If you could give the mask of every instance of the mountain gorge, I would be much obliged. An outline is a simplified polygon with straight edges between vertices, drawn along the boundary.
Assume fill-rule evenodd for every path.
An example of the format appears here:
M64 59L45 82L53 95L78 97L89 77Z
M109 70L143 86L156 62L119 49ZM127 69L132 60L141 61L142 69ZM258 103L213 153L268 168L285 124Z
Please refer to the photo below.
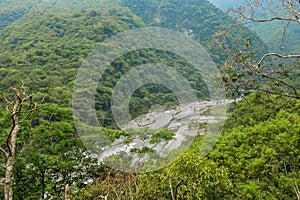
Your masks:
M300 199L300 149L300 100L296 98L259 91L261 85L276 89L282 83L293 85L299 90L300 71L298 58L286 63L269 58L261 67L265 77L277 70L284 69L283 76L273 76L270 83L259 77L254 80L251 75L259 72L256 64L264 54L272 50L282 53L299 53L299 24L291 23L286 33L285 50L280 49L283 23L277 23L243 26L226 11L230 6L246 5L236 1L202 0L16 0L0 1L0 106L0 162L0 199L3 199L6 187L7 161L11 151L11 131L19 121L12 179L13 198L7 200L67 199L86 200L113 199L172 199ZM254 71L243 76L247 83L257 83L249 93L240 92L238 98L223 106L221 101L213 101L204 77L186 58L164 49L144 48L131 51L120 56L107 66L95 88L95 105L90 105L86 98L91 92L88 87L75 90L79 70L90 64L90 53L110 38L122 33L148 27L157 27L178 32L185 38L192 40L204 48L210 60L201 67L213 64L229 73L236 63L233 82L239 83L242 70L253 67ZM134 124L124 131L115 120L112 109L114 91L120 80L133 70L146 64L162 65L179 73L189 84L201 106L186 104L187 110L179 110L180 99L166 86L155 82L157 78L148 66L147 79L153 82L136 89L130 98L128 111ZM94 114L99 125L87 127L87 138L82 137L77 121L72 97L77 92L82 95L81 107L87 106L90 110L78 111L88 113L82 117L88 122ZM102 152L113 152L125 148L124 152L102 159L88 145L94 145ZM158 152L163 145L167 146L169 141L175 141L171 151L161 161L157 158L166 151ZM6 112L14 107L27 92L31 94L17 112ZM220 86L227 86L230 76L225 73L225 80L218 77L211 77ZM135 169L142 166L143 159L150 159L146 166L152 170L137 174ZM118 165L131 166L128 170L121 171L111 166L109 162ZM137 83L146 74L136 74L130 83ZM173 77L169 80L178 88L181 82ZM182 135L188 139L176 149ZM150 125L163 124L164 128L152 129ZM141 149L133 145L138 142L144 145ZM132 43L140 42L131 35ZM128 155L134 155L132 160L126 159ZM191 129L195 135L187 135ZM14 116L18 116L20 121L14 120ZM86 74L93 72L87 68ZM176 130L182 134L176 135Z

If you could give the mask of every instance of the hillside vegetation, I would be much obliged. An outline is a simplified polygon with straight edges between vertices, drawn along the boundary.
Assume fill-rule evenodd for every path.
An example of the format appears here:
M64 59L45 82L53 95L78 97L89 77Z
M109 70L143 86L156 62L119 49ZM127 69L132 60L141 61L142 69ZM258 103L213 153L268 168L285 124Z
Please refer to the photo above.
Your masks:
M38 3L24 16L6 28L1 32L0 49L0 74L3 78L0 82L1 92L5 93L9 90L9 86L20 84L20 80L25 81L28 87L36 93L37 99L46 96L46 102L57 103L66 106L70 106L72 87L76 76L77 70L88 53L96 47L99 43L116 34L126 30L152 25L156 15L161 15L159 26L166 28L174 28L181 33L192 28L196 40L203 44L211 55L214 61L220 64L225 61L226 57L224 50L228 48L243 48L245 39L251 37L254 51L262 52L265 47L257 37L247 29L235 26L232 19L206 1L192 1L187 4L173 1L160 2L142 1L123 1L121 6L116 3L102 4L96 1L87 2L67 1L56 1L52 4ZM172 66L178 69L187 77L194 89L198 88L197 96L201 99L208 98L207 90L202 81L200 74L195 74L191 67L187 62L172 54L166 52L149 50L142 50L135 52L131 52L115 61L107 71L110 78L104 77L98 88L98 93L96 97L96 107L98 111L99 121L105 125L112 125L112 116L110 112L110 100L112 89L121 75L135 66L147 63L163 63L168 66ZM159 104L174 105L177 101L170 91L154 85L137 90L132 100L132 113L134 117L146 112L152 105ZM223 47L215 43L214 34L224 29L232 30L224 39L229 42ZM154 11L144 13L136 5L148 8L155 7ZM66 13L62 8L69 9L73 12ZM142 103L141 99L148 99L146 103ZM242 37L241 41L234 39L238 37ZM159 7L160 11L156 12Z
M199 154L204 138L200 136L188 151L173 163L158 171L141 174L136 177L132 174L125 174L117 171L104 178L101 174L96 184L90 186L75 199L84 199L88 198L95 199L99 196L106 195L113 199L119 196L125 199L172 199L172 195L179 199L295 199L295 189L300 182L299 151L298 145L300 141L299 135L300 127L300 101L284 99L278 96L267 96L257 93L246 98L232 107L233 111L230 115L225 128L214 149L207 158L203 158ZM119 188L110 192L110 188Z
M278 45L279 32L270 32L264 27L257 27L263 35L270 36L261 39L247 27L239 26L237 21L207 0L39 0L0 1L0 102L2 109L0 109L0 166L0 199L4 198L5 181L8 157L12 154L9 144L12 128L15 124L14 115L20 118L17 136L15 158L13 165L13 199L19 200L52 199L67 199L67 187L71 187L70 197L77 200L106 199L158 199L293 199L300 198L299 188L300 184L300 101L292 98L256 92L244 94L242 99L227 106L227 118L221 133L207 133L207 123L196 123L196 128L203 127L189 148L182 147L174 150L160 163L148 163L149 170L161 164L166 167L149 172L138 174L133 171L122 172L107 166L95 158L93 152L88 151L76 129L72 107L72 94L79 68L85 63L89 53L104 41L124 31L153 26L175 30L200 43L218 66L226 66L229 70L233 67L227 64L228 52L240 52L239 57L249 52L251 57L245 56L242 61L255 61L269 49ZM159 49L139 49L122 55L108 66L97 86L95 97L95 111L100 127L90 127L91 136L98 136L99 130L103 131L104 139L99 141L92 141L103 151L101 144L110 143L122 138L127 146L139 133L144 142L152 134L149 143L164 142L174 139L174 132L166 129L154 130L147 128L133 129L128 133L116 126L111 109L111 100L116 84L126 73L140 65L151 63L163 65L174 69L187 79L195 93L198 100L210 100L209 91L202 77L191 63L175 53ZM156 84L148 84L137 89L130 99L129 111L132 118L138 117L152 109L168 110L180 102L169 88ZM300 88L299 58L287 67L291 75L286 77L287 81ZM27 98L30 102L22 107L19 112L9 113L4 108L13 108L16 103L20 103L20 96L26 91L34 95ZM291 52L298 49L298 27L292 25L288 32L288 37L295 37L297 41L286 43ZM204 142L211 147L218 138L217 144L205 158L201 153ZM153 149L145 148L141 149L133 148L131 152L148 156ZM212 108L210 107L203 112L206 118L211 116ZM271 48L263 42L270 38ZM178 159L165 166L170 160L179 155ZM235 61L240 69L244 67L240 61ZM111 156L109 161L114 162L120 161ZM227 5L235 4L235 1L228 1ZM264 83L261 79L254 82ZM269 72L266 66L263 72ZM150 74L149 78L155 80Z

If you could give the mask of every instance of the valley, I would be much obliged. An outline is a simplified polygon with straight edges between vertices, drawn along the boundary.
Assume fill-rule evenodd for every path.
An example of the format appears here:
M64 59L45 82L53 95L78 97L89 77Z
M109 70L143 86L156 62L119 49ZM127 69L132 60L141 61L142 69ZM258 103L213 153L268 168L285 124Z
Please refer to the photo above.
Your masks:
M276 1L254 0L240 1L202 0L0 0L0 199L15 200L63 199L68 200L104 200L201 199L300 199L300 83L299 23L300 3L296 0L280 0ZM205 59L199 59L188 44L168 34L145 38L132 32L153 27L177 33L187 40L200 46L205 54ZM169 37L166 47L179 46L185 55L193 55L191 59L170 51L162 45L158 48L134 48L145 39L151 44ZM97 64L112 59L118 51L128 45L134 49L120 55L104 68ZM116 45L105 42L123 33L133 33ZM227 9L233 6L246 6L235 15ZM244 15L261 18L263 22L247 21ZM102 46L111 51L94 54ZM193 66L192 59L199 60L199 66ZM168 75L167 70L176 72L176 76ZM81 74L93 77L79 79ZM271 21L266 19L279 15ZM207 80L211 80L213 84L207 85ZM223 93L217 101L218 92ZM159 70L157 66L166 67Z

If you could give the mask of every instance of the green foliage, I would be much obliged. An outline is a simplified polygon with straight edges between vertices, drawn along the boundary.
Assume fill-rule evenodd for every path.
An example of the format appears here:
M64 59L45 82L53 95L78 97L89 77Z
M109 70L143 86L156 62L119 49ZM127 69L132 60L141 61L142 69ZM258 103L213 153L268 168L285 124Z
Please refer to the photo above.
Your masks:
M129 173L120 172L106 167L100 169L98 178L95 184L89 184L85 190L81 190L78 195L73 198L76 200L97 200L100 198L105 198L105 196L108 200L115 199L123 199L125 200L140 199L139 195L139 191L137 187L138 181L136 175Z
M231 188L231 182L228 178L229 172L226 168L217 166L215 162L202 158L195 154L189 153L182 156L172 164L161 171L152 173L142 174L139 177L139 186L143 199L171 199L172 194L178 198L176 199L216 199L225 198L227 193Z
M156 151L146 146L145 146L141 148L133 148L129 151L132 153L137 153L139 154L152 153Z
M115 140L120 138L120 136L127 136L127 133L124 131L119 130L115 130L103 128L100 130L102 130L105 136L109 138L109 140L113 142L114 140L115 142Z
M287 199L294 199L295 195L294 188L294 184L299 184L300 179L299 174L300 151L298 147L300 142L299 138L300 129L299 100L288 108L273 113L274 116L265 121L259 118L255 117L247 127L243 122L239 124L234 128L230 129L221 136L214 150L210 153L209 157L221 165L231 170L230 177L233 182L234 187L231 199L276 199L280 198ZM256 115L263 115L269 111L260 109L255 111Z
M75 199L96 199L100 196L104 197L106 196L110 199L120 198L123 199L171 199L172 195L178 199L216 199L225 198L232 187L231 181L228 179L229 173L228 175L229 170L224 167L218 167L216 163L202 158L195 154L185 154L169 166L159 171L137 175L110 170L108 174L104 171L100 176L96 183L90 185L78 195Z
M291 77L287 77L285 81L286 81L292 85L294 85L297 90L300 90L300 67L299 69L300 63L300 59L297 59L295 62L290 65L287 69L290 73L289 72L290 76Z
M126 30L145 26L141 19L135 15L128 9L114 4L114 6L98 9L74 10L70 13L54 12L45 8L41 9L37 8L32 10L25 16L16 21L13 26L8 26L0 35L1 40L0 67L0 76L4 77L0 82L0 91L6 93L10 85L18 85L19 80L24 80L29 88L37 93L40 98L46 97L45 102L57 103L66 106L70 106L71 102L72 87L76 76L77 70L88 53L101 42L115 34ZM106 71L97 89L96 100L96 107L98 115L98 119L102 125L110 127L115 127L112 117L110 101L112 93L112 89L122 75L135 66L147 63L163 63L168 66L172 66L188 79L195 90L198 98L208 98L208 92L206 86L203 82L200 73L195 73L195 69L186 61L178 56L168 52L160 50L139 50L127 54L117 59ZM130 112L133 118L145 113L150 109L152 105L159 104L164 105L167 107L177 103L176 97L167 89L158 85L153 84L138 89L134 94L130 102Z
M123 5L131 9L134 13L142 18L145 23L151 26L157 26L172 29L184 33L202 44L210 54L212 58L216 63L220 64L224 63L227 57L225 50L231 50L231 51L243 48L243 42L240 38L252 38L253 45L250 49L260 54L265 51L266 47L260 39L252 32L248 29L240 26L228 15L215 7L206 0L182 0L178 1L170 0L123 0ZM192 33L187 33L192 29Z
M167 51L150 49L143 49L131 52L130 52L114 61L103 76L103 80L99 85L97 89L98 93L96 96L96 109L102 110L106 111L107 114L100 118L105 126L112 125L112 114L110 110L111 104L110 100L113 92L111 88L115 86L122 75L137 66L148 63L154 63L162 64L174 69L179 72L188 80L199 99L204 99L208 97L208 91L207 87L203 81L200 73L196 72L193 66L184 59ZM169 107L178 103L177 99L174 93L165 87L157 84L147 84L137 89L133 94L130 100L130 113L133 119L141 115L147 113L152 106L158 104L162 105L165 107ZM153 76L147 75L147 79L153 79L157 78L155 74ZM141 77L137 77L138 81Z
M154 144L162 140L168 141L173 139L175 135L176 134L172 131L167 130L169 129L163 129L156 133L151 137L150 144Z
M215 44L213 34L225 28L234 29L234 33L227 36L231 38L237 38L240 33L246 37L253 34L246 29L233 26L234 21L226 15L206 2L191 1L187 3L168 1L141 1L137 2L133 1L115 1L111 2L105 1L63 1L59 0L48 4L38 1L24 2L12 7L25 9L25 5L35 7L22 17L14 22L13 26L7 26L0 34L1 41L0 66L0 76L4 77L0 82L0 91L5 94L10 85L18 86L19 80L24 80L29 88L37 93L37 97L44 98L46 102L56 103L69 107L71 103L72 88L76 76L77 70L88 53L101 42L115 34L129 29L143 27L147 25L153 25L153 19L157 14L161 15L159 27L174 28L178 31L184 32L189 29L193 29L197 41L204 45L218 63L225 61L224 49L218 49L219 45ZM203 99L208 98L208 91L200 75L188 62L176 55L162 50L145 49L128 53L114 61L106 71L97 89L96 100L96 108L99 122L104 126L116 128L110 108L112 106L110 101L114 86L122 75L134 67L146 63L162 63L175 69L188 79L198 98ZM132 118L148 112L152 105L159 104L168 107L178 103L174 93L161 86L152 84L140 88L134 93L130 101L130 111ZM226 46L242 46L240 40ZM259 42L254 35L253 44ZM184 23L187 18L190 23ZM11 5L2 4L7 7ZM174 19L174 15L179 16ZM222 57L217 58L217 54Z
M64 108L55 104L44 104L38 112L26 121L20 124L20 129L17 140L17 151L14 169L15 174L14 185L14 199L42 199L46 193L49 199L51 197L57 199L63 197L65 185L68 184L79 188L83 186L83 182L88 176L88 170L93 163L92 159L87 157L88 154L77 135L75 129L72 112L70 108ZM1 127L7 127L0 136L5 136L5 133L10 125L9 117L6 113L1 113ZM5 161L1 158L1 162Z
M18 135L14 187L15 199L41 199L46 198L59 199L63 198L64 186L69 183L72 187L72 197L79 199L98 199L106 196L110 199L215 199L294 199L295 195L293 185L300 185L299 151L300 115L300 101L280 97L255 94L248 96L231 108L233 110L225 124L225 130L214 150L210 154L208 158L202 158L200 150L204 138L199 137L188 151L173 163L158 171L137 175L115 171L102 165L97 166L86 151L75 129L71 108L72 89L77 71L84 59L99 43L116 34L129 29L155 25L183 32L201 43L209 52L217 63L222 63L227 59L223 49L243 49L245 40L249 50L258 53L265 52L265 47L257 37L246 28L239 28L232 19L206 1L191 0L185 1L163 0L129 0L108 2L100 1L101 8L97 9L99 0L64 1L60 0L51 2L45 1L16 1L19 3L6 11L3 7L12 6L10 1L0 1L0 88L1 94L6 94L10 86L18 86L23 79L38 100L44 98L46 103L42 106L38 113L24 122ZM150 49L144 49L128 53L114 61L104 73L103 80L97 87L96 106L99 123L107 127L115 127L110 108L113 89L120 77L134 67L147 63L162 63L175 69L189 80L199 99L208 97L208 91L201 77L187 61L167 51ZM106 128L93 127L88 130L90 134L88 138L80 137L95 146L103 146L124 137L124 144L128 145L137 137L153 144L173 139L174 133L165 129L154 131L148 128L123 131ZM158 104L168 107L178 103L176 97L166 88L152 83L136 90L130 100L130 115L134 118L148 111L153 105ZM0 144L5 143L4 139L11 127L9 113L0 111ZM155 166L163 165L185 151L184 147L172 152L169 157L159 163L149 163L148 169L156 170ZM157 156L149 147L131 150L136 153L148 153L152 156ZM291 67L296 70L292 77L296 82L299 78L298 61ZM191 124L191 128L206 128L207 124ZM104 132L103 140L94 141L100 131ZM221 35L222 44L216 39L221 30L227 34ZM116 156L109 158L111 162L121 164ZM219 135L211 134L207 141L213 140ZM93 181L85 187L85 181L89 179ZM188 30L193 30L193 34L187 34ZM209 151L210 147L204 147L204 151ZM4 175L2 168L0 174ZM0 161L4 161L3 155Z
M225 121L225 126L224 124L225 131L230 130L237 126L253 126L262 121L266 121L266 120L274 118L279 111L283 109L291 110L297 102L296 100L275 95L267 95L259 93L255 93L244 97L241 101L236 104L231 105L230 112L231 110L229 119Z

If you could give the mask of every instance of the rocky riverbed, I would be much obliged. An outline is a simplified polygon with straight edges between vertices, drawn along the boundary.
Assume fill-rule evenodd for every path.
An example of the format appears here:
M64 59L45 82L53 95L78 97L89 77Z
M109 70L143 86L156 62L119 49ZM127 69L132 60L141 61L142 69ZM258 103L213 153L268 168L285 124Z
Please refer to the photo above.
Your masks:
M180 148L183 144L188 146L192 141L194 136L207 134L212 130L217 130L213 128L216 126L221 127L222 122L226 119L225 106L226 105L235 101L233 100L224 100L220 101L208 101L196 102L184 105L174 107L171 109L166 110L162 107L154 109L148 113L137 118L131 121L122 127L123 130L136 129L147 127L151 129L158 129L167 128L167 129L175 132L173 139L168 141L161 140L160 143L150 144L150 139L144 139L139 137L133 138L130 143L124 143L125 137L116 140L110 145L103 148L103 153L98 157L101 162L105 160L105 158L121 153L133 154L130 151L135 148L139 149L146 147L155 150L156 153L163 157L173 150ZM133 156L137 160L139 156L137 155ZM143 160L146 158L140 159L138 160Z

